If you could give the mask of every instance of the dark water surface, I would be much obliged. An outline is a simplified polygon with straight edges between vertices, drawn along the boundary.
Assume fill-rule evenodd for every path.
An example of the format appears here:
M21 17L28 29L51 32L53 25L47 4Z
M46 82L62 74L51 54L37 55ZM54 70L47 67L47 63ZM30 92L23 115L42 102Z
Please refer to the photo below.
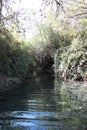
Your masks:
M14 91L12 91L5 93L0 93L0 130L87 130L87 83L75 82L64 82L58 81L55 79L49 77L45 77L41 78L40 77L35 80L31 80L31 83L27 82L22 86Z

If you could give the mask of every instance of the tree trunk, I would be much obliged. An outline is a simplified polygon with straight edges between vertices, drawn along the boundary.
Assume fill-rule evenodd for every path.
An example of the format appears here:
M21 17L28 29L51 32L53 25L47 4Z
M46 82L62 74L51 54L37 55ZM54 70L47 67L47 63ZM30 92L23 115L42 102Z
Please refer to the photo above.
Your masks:
M2 0L0 0L0 23L1 25L2 17Z

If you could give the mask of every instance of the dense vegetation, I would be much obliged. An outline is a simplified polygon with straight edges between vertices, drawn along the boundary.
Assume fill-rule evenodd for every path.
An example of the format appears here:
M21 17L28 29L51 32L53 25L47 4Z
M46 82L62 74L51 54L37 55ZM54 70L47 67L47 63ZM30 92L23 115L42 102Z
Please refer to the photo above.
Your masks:
M58 46L57 45L56 51L54 54L55 72L57 75L58 76L66 80L68 79L84 81L85 80L87 80L87 58L86 60L87 54L87 12L86 1L84 0L85 1L80 0L80 1L68 0L67 2L63 0L59 1L55 0L53 1L49 0L51 1L45 1L45 5L47 9L49 5L50 10L51 8L51 11L48 11L48 16L47 13L46 15L47 11L44 11L44 16L45 14L49 21L49 22L51 25L56 34L55 36L58 38L56 42ZM55 43L54 36L53 34L51 37L53 39L53 43ZM54 9L55 5L55 3L57 7L58 8ZM59 38L58 36L59 33Z
M31 74L32 76L34 70L39 72L40 73L53 73L54 72L59 76L66 80L68 79L77 80L87 80L87 21L86 16L87 18L86 10L87 12L87 7L85 6L86 2L87 1L74 1L70 0L69 2L53 0L55 1L45 1L43 5L45 9L41 11L41 12L44 17L42 24L38 22L36 26L37 26L38 30L35 36L28 41L27 42L22 38L21 40L20 32L22 32L22 35L25 35L25 28L22 28L19 18L19 17L23 17L24 14L23 9L20 13L11 11L13 10L6 7L9 7L9 2L5 1L6 5L5 6L8 13L4 18L4 16L1 12L2 12L2 8L1 9L0 16L0 72L1 72L9 76L13 76L18 77L21 79L25 78L27 74L28 76L26 77L31 77ZM4 6L2 0L0 4L2 7ZM10 20L11 26L8 25L8 24ZM54 4L58 5L55 8ZM49 10L46 9L48 8Z
M29 65L30 64L34 63L31 60L33 60L33 56L32 59L31 59L31 55L29 51L27 43L26 43L23 41L19 41L13 37L11 33L7 30L7 31L3 28L1 29L0 40L0 62L1 60L0 65L0 72L4 73L9 76L13 76L21 78L25 75Z
M59 49L58 51L57 49L56 57L55 57L56 71L55 69L56 73L59 73L62 77L63 78L66 80L69 79L82 81L87 80L87 58L86 60L87 56L87 37L86 28L85 31L84 29L82 33L75 38L73 40L71 43L71 45L66 48L66 47L61 49L61 54ZM56 63L57 61L61 62L59 63L60 64Z

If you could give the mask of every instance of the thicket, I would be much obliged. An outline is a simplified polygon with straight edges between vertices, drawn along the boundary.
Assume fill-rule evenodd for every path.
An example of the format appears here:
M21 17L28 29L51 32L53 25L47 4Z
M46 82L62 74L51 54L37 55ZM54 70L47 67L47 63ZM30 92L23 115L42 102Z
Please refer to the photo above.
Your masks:
M36 61L38 61L38 67L41 67L43 71L51 70L52 65L54 64L55 68L53 68L55 72L57 75L66 80L68 79L73 80L77 80L82 81L87 80L87 27L86 29L87 22L82 19L81 18L81 23L79 24L75 27L67 28L64 31L64 28L62 27L56 29L51 26L43 25L42 24L40 29L39 27L39 32L38 34L33 40L34 45L36 45L34 49L35 50L34 53L36 57ZM62 28L61 32L60 29L60 28Z
M13 36L12 33L5 28L1 26L0 29L0 72L4 73L9 76L13 76L21 78L25 77L25 76L27 72L28 69L29 71L29 67L31 70L32 66L34 66L34 56L32 55L30 49L31 51L29 44L25 42L22 40L20 40Z
M82 81L87 80L87 29L85 28L76 36L78 37L76 37L72 40L71 45L66 48L61 49L61 53L59 55L59 50L57 50L55 61L56 67L56 73L60 74L58 73L60 73L62 78L66 80L69 79L75 80L79 80Z
M56 0L51 0L49 1L47 0L43 2L45 6L45 9L43 10L45 15L52 27L55 31L55 33L59 32L60 36L63 35L64 37L65 38L59 41L58 39L57 44L59 44L60 42L61 46L56 50L54 61L55 65L55 74L56 72L58 76L60 76L65 79L80 80L87 80L87 61L86 59L87 55L86 50L87 52L87 13L86 0L82 1L82 0L77 1L75 0L63 1L65 0L60 1ZM69 43L68 45L67 39L69 39Z
M54 66L53 68L54 62L54 57L57 49L59 49L70 45L72 40L72 38L67 36L69 35L68 34L64 34L59 31L54 30L52 26L44 24L40 24L42 25L39 25L38 30L38 32L36 36L32 39L31 39L30 43L34 46L33 47L32 53L34 54L36 63L36 67L41 69L42 72L49 73L53 73L54 71Z

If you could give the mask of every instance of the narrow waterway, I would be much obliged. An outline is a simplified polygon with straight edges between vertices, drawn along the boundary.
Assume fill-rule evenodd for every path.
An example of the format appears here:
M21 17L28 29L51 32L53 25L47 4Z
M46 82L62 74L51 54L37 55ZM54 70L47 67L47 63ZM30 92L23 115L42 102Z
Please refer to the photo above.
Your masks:
M39 77L35 80L31 80L30 82L27 82L16 90L5 93L0 93L0 130L87 130L87 83L75 82L62 82L52 78L52 77Z

